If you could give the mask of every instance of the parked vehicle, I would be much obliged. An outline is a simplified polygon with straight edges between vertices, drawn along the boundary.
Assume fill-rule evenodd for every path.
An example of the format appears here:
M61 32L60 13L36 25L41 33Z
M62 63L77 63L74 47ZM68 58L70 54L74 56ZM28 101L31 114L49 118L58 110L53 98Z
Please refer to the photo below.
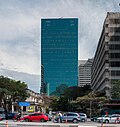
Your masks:
M34 121L47 122L49 120L48 116L42 113L33 113L28 115L27 115L21 118L20 121L26 121L27 122Z
M45 113L45 115L47 115L49 119L50 122L52 119L52 115Z
M19 114L14 115L13 120L14 122L21 121L21 113L17 113Z
M91 121L96 122L97 122L97 118L102 116L95 116L91 118Z
M70 112L67 113L62 116L62 121L65 122L69 122L78 123L80 121L80 117L78 113Z
M83 122L87 121L87 115L84 113L79 113L80 117L80 121Z
M0 120L6 119L5 118L5 112L4 108L1 108L0 106Z
M4 120L2 119L4 118L0 117L0 121Z
M15 113L7 113L6 119L11 119L15 118L17 114Z
M120 123L120 115L118 114L113 114L111 115L106 115L102 117L98 117L97 120L98 122L109 123L117 123L115 122Z

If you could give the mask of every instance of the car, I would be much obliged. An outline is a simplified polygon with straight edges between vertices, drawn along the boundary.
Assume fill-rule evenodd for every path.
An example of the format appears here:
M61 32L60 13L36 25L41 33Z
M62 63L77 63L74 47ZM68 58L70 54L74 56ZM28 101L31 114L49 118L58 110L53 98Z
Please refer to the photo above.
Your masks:
M52 119L52 115L51 115L47 113L44 114L47 115L49 119L50 122Z
M87 121L87 115L84 113L79 113L80 117L80 121L83 122Z
M62 116L62 121L66 122L70 122L77 123L80 121L80 117L78 113L70 112L66 113Z
M0 117L0 121L1 121L5 118Z
M95 116L91 118L91 121L96 122L97 122L97 118L102 116Z
M47 122L49 120L48 116L42 113L34 113L27 115L21 118L20 120L23 121L29 122L30 121L34 121Z
M16 113L8 113L7 112L6 119L12 119L18 114Z
M120 123L120 115L118 114L113 114L111 115L106 115L102 117L98 117L97 120L98 122L109 123L117 123L115 122Z

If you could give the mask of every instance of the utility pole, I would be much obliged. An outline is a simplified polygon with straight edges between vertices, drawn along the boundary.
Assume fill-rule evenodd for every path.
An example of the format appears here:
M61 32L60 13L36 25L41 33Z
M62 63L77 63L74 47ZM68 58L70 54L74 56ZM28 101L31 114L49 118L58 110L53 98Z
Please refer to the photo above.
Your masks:
M92 105L92 101L90 101L90 121L91 119L91 115Z
M102 117L102 105L103 104L99 103L100 110L100 114Z

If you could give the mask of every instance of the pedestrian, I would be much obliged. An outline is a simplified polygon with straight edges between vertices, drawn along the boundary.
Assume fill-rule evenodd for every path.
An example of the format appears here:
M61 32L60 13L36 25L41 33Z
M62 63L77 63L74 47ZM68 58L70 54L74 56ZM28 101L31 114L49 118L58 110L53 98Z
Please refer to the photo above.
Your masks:
M62 113L60 111L58 115L59 115L59 122L62 123Z
M19 111L17 116L16 119L17 121L20 120L22 113L21 115L21 111Z
M118 122L119 124L120 120L118 115L116 122L117 124Z

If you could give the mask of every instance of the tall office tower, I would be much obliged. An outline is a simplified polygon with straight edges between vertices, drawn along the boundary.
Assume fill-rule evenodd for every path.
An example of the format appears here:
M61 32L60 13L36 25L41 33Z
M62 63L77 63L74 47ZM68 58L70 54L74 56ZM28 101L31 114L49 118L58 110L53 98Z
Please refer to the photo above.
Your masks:
M111 97L112 80L113 81L119 79L120 79L120 13L118 13L108 12L104 23L102 32L99 41L95 55L93 62L92 71L92 89L95 91L99 91L105 93L105 94L107 97Z
M93 59L90 59L86 60L79 60L79 86L82 87L86 85L91 85L91 70Z
M41 65L41 84L40 93L43 94L43 93L47 93L46 88L47 90L46 86L47 87L45 83L44 82L44 67L45 66Z
M63 87L76 86L78 85L78 19L76 18L56 18L54 19L42 19L41 22L41 62L44 67L44 81L46 85L47 83L47 94L50 95L54 95L58 92L65 89Z

